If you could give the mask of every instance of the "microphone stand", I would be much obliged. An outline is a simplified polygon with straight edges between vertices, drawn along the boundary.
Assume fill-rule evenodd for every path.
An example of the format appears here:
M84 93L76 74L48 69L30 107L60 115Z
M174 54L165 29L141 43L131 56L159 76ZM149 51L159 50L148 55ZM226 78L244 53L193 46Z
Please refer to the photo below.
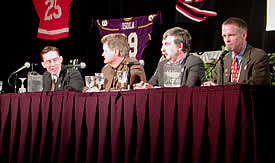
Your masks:
M14 83L14 93L18 92L17 91L17 73L15 74Z
M221 85L224 85L224 76L223 78L224 70L224 63L222 58L220 61L221 68L220 69L221 73L220 77Z
M224 63L223 59L225 55L221 55L218 60L217 63L220 61L220 73L221 73L220 77L221 85L224 85L224 76L223 78L224 72Z
M224 83L223 75L224 71L224 67L223 56L220 56L218 60L215 62L217 63L211 64L211 66L208 71L209 72L211 72L212 71L215 66L216 68L216 65L220 62L221 67L220 68L221 73L220 77L221 85L225 84ZM205 73L203 80L207 79L206 78L206 75Z
M17 84L17 73L26 68L29 68L30 67L30 63L28 62L27 62L23 65L25 66L23 66L17 70L11 73L9 77L8 78L8 82L9 86L13 87L11 83L10 84L10 79L15 73L14 86L14 91L16 94Z
M131 65L130 62L124 62L121 64L126 65L127 65L128 69L127 78L128 79L127 82L127 89L130 90L130 75L131 77L130 69L132 65L141 65L145 64L143 63L145 61L141 60L139 61L137 62L133 62ZM140 61L141 61L143 62L141 63Z
M14 73L11 73L8 79L8 83L10 87L13 87L13 86L10 82L10 78L15 74L14 82L13 83L14 85L14 93L16 93L17 87L17 73L13 72Z
M131 65L127 65L128 69L127 78L127 89L130 90L130 77L131 73L130 75L130 69Z

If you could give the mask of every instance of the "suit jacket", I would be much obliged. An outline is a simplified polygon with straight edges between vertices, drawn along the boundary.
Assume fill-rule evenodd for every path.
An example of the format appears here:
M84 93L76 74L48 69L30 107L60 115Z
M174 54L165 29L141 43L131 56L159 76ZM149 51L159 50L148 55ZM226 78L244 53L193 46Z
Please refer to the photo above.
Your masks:
M269 64L269 60L267 55L263 50L256 48L255 48L248 44L245 50L240 68L240 72L238 84L260 85L269 86L271 85L270 73ZM223 72L224 85L233 84L229 81L231 81L231 74L230 76L231 65L233 61L232 58L232 53L228 53L223 59L224 63L224 74ZM216 70L213 74L212 81L220 85L221 84L221 68L220 61L216 66Z
M107 64L102 68L101 72L104 73L105 80L104 83L103 88L108 91L111 90L119 90L121 87L116 77L116 71L128 71L128 66L126 65L121 64L116 68L115 69L108 64ZM142 81L146 82L146 78L143 66L141 65L134 65L130 66L130 86L132 87L133 84L138 83L141 81ZM133 62L138 61L134 58L126 58L121 62ZM127 82L124 87L126 88L126 87Z
M186 58L181 64L183 72L182 71L183 74L182 75L181 86L200 86L202 82L202 79L204 75L204 66L202 60L198 57L191 54L187 54ZM164 63L165 65L168 61L166 60L164 60L159 62L157 69L154 74L149 81L150 84L154 86L157 86L164 87L164 81L163 79L164 75L163 71Z
M67 90L65 89L76 90L81 91L83 89L84 85L83 79L79 71L75 69L68 69L63 66L62 65L61 70L59 76L56 82L56 85L55 90ZM50 73L46 71L46 72L43 73L43 91L50 91L51 88L52 78Z

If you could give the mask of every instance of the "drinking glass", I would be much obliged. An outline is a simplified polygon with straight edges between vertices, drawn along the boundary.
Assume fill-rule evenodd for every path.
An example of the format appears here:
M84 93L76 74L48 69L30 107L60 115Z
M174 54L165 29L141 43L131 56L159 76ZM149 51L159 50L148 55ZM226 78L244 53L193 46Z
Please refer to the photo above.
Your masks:
M90 88L94 87L95 83L95 76L85 76L85 82L87 87Z
M103 83L104 85L104 73L95 73L96 83L98 86L100 91L102 88Z
M25 82L26 78L19 78L21 81L21 88L19 88L19 93L25 93L26 92L26 88L24 86L24 80Z
M2 92L3 86L3 81L0 81L0 94Z
M127 81L127 71L117 71L117 78L118 80L121 85L121 89L123 89L125 85L125 84Z

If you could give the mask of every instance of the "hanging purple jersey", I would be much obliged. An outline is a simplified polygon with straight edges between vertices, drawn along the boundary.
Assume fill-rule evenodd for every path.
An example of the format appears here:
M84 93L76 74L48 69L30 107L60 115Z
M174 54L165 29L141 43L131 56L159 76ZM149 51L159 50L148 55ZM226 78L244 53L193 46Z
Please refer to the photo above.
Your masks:
M216 0L176 0L176 22L191 22L189 21L201 22L208 19L209 18L218 16L216 15L218 14L214 11L212 10L215 10L216 2Z
M159 12L156 14L154 14L146 16L142 16L126 18L114 19L103 20L99 19L96 20L96 28L101 36L103 36L112 33L124 33L128 38L128 42L130 47L129 56L132 57L136 57L138 60L142 58L142 55L144 50L148 45L148 44L151 39L151 34L153 29L153 25L156 23L162 23L161 18L161 13Z

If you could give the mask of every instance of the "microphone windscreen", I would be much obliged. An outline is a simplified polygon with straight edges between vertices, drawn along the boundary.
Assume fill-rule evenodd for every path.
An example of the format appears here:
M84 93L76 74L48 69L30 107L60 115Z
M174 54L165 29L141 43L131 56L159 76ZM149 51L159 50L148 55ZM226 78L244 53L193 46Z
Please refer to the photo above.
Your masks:
M82 62L80 64L80 68L82 69L86 68L86 63Z
M140 65L144 66L144 60L139 60Z
M29 68L30 67L30 63L28 62L27 62L23 65L27 68Z

